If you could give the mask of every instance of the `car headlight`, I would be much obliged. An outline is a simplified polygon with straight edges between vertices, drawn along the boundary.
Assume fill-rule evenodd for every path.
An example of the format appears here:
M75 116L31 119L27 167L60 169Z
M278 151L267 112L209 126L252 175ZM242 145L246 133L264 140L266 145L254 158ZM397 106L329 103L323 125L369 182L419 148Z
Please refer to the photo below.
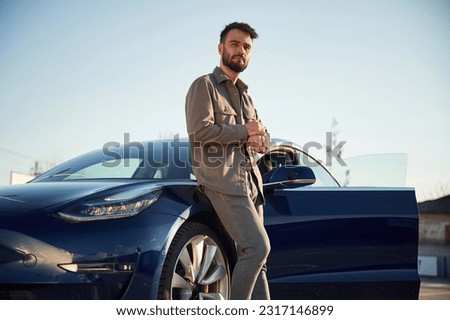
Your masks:
M56 217L78 222L100 220L123 218L134 216L146 209L158 199L162 193L161 189L150 188L136 188L120 192L97 199L85 201L80 203L63 209L56 213Z

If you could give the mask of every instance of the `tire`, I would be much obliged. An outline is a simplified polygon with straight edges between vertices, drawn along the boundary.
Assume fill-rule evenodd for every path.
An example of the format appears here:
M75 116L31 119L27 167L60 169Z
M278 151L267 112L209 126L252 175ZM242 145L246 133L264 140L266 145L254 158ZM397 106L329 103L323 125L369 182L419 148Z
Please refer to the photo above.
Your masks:
M208 227L202 224L194 222L187 222L180 227L171 244L164 263L158 293L158 299L173 300L224 300L229 298L231 274L227 255L219 239L213 231Z

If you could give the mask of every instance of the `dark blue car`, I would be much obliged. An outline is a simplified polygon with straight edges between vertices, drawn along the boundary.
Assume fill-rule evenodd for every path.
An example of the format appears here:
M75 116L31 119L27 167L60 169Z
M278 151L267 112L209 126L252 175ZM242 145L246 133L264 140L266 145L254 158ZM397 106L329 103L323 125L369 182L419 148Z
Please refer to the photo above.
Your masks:
M24 185L0 187L0 299L228 299L230 292L230 280L236 258L235 246L221 226L209 202L196 187L196 182L191 170L188 143L176 139L172 141L154 141L122 145L114 144L65 162ZM298 148L288 143L276 143L268 154L261 156L259 163L265 182L265 224L270 237L272 250L267 264L272 299L418 299L420 282L417 269L418 239L418 212L414 188L342 187L322 165Z

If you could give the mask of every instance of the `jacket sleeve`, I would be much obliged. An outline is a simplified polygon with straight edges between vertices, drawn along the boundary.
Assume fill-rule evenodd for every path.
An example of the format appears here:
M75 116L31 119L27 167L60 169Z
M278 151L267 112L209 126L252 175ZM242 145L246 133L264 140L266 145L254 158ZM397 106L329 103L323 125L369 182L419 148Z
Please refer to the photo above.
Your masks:
M214 89L211 83L205 77L201 77L193 82L187 94L185 107L187 131L189 135L194 141L202 143L209 142L217 142L222 144L239 143L247 139L247 130L243 124L236 124L216 123L212 99Z

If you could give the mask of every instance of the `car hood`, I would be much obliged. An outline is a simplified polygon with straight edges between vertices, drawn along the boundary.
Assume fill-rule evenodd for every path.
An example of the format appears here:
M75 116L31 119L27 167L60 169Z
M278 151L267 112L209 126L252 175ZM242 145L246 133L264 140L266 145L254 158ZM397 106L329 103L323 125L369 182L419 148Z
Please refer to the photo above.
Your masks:
M119 181L81 181L59 182L40 182L17 185L6 186L0 187L0 212L6 212L13 213L26 212L45 209L56 205L66 203L93 194L120 186L137 184L143 182Z

